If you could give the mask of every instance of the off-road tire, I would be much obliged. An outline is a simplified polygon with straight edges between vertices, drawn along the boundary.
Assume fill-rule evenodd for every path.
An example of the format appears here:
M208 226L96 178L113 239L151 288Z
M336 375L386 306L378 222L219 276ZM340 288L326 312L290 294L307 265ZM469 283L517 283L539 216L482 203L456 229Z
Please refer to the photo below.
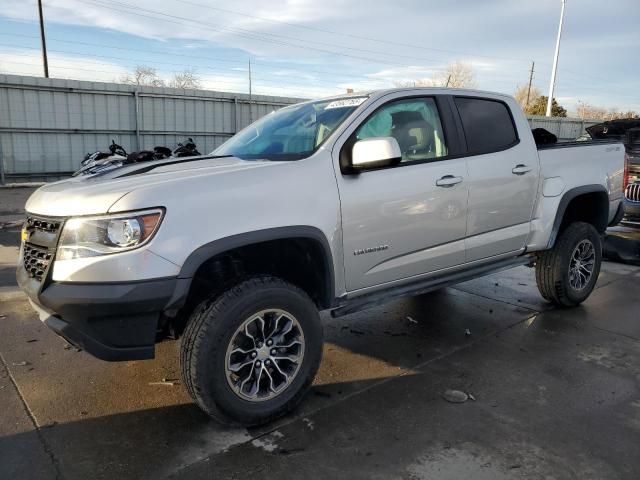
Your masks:
M223 424L253 426L267 423L291 411L300 401L312 383L321 361L323 341L323 331L317 308L307 294L297 287L278 278L267 276L257 276L243 281L235 286L204 301L194 310L188 322L181 341L180 358L182 376L186 389L195 402L209 415ZM245 319L259 311L272 308L286 310L296 317L304 334L305 344L304 356L298 371L291 383L283 392L273 399L257 402L246 401L233 392L226 378L225 361L226 351L235 331Z
M567 226L560 234L553 248L539 253L536 260L536 282L541 295L548 301L562 307L573 307L578 305L588 298L595 286L600 270L602 258L602 243L601 236L592 225L584 222L574 222ZM582 290L577 290L571 286L569 279L569 267L572 255L577 245L584 240L588 240L593 244L595 251L595 261L592 274L586 286Z

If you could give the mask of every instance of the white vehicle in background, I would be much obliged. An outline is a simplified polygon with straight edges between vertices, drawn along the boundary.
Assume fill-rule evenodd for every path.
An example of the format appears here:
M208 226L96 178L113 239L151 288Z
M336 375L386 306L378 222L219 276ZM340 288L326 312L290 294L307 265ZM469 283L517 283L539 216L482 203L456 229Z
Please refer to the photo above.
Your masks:
M160 160L77 177L41 187L29 198L17 278L44 322L68 341L105 360L153 359L155 343L163 338L181 338L182 375L189 393L206 412L218 419L252 425L264 423L293 409L308 389L320 364L323 334L318 310L329 310L337 317L403 295L418 294L512 266L535 263L537 284L543 297L561 307L576 306L587 298L597 282L601 260L601 237L608 224L620 220L624 150L621 143L602 141L537 146L524 116L512 97L479 91L411 88L356 94L289 106L256 121L208 156Z

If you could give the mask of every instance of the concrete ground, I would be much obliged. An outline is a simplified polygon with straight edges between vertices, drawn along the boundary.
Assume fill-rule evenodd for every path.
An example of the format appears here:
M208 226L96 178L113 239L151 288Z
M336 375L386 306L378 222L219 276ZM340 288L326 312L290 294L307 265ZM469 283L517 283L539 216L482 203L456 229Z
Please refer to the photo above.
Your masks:
M638 479L640 462L640 267L605 262L595 293L580 307L568 310L553 309L538 296L532 269L521 267L419 297L405 299L339 319L324 318L326 345L322 365L313 389L294 414L261 429L224 428L207 418L190 400L179 381L176 342L160 343L155 361L104 363L68 346L40 323L22 296L0 295L0 479L45 479L248 478L477 479L546 478ZM0 230L0 248L16 248L18 227ZM471 393L474 399L455 405L441 396L449 388ZM0 285L11 288L4 277Z

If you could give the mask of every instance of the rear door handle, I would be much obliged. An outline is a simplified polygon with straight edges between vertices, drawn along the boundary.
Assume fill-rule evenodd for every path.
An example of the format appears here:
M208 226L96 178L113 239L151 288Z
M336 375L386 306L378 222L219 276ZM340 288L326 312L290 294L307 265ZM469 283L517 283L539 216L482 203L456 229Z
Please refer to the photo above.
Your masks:
M523 175L531 171L532 169L533 168L527 166L527 165L522 164L518 164L512 169L512 173L516 175Z
M436 186L447 188L453 187L453 186L462 182L462 177L450 175L445 175L436 181Z

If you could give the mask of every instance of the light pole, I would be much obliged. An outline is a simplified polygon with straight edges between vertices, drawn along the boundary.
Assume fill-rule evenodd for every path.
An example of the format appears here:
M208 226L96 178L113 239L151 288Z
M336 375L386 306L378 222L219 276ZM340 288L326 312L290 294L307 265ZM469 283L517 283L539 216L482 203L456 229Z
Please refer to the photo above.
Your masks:
M44 74L45 78L49 78L48 60L47 55L45 36L44 24L42 6L42 1L38 0L38 8L40 25L41 41L43 62Z
M561 12L557 38L554 58L550 83L546 112L547 117L551 116L552 108L553 94L554 96L555 81L560 45L566 1L567 0L562 0Z

